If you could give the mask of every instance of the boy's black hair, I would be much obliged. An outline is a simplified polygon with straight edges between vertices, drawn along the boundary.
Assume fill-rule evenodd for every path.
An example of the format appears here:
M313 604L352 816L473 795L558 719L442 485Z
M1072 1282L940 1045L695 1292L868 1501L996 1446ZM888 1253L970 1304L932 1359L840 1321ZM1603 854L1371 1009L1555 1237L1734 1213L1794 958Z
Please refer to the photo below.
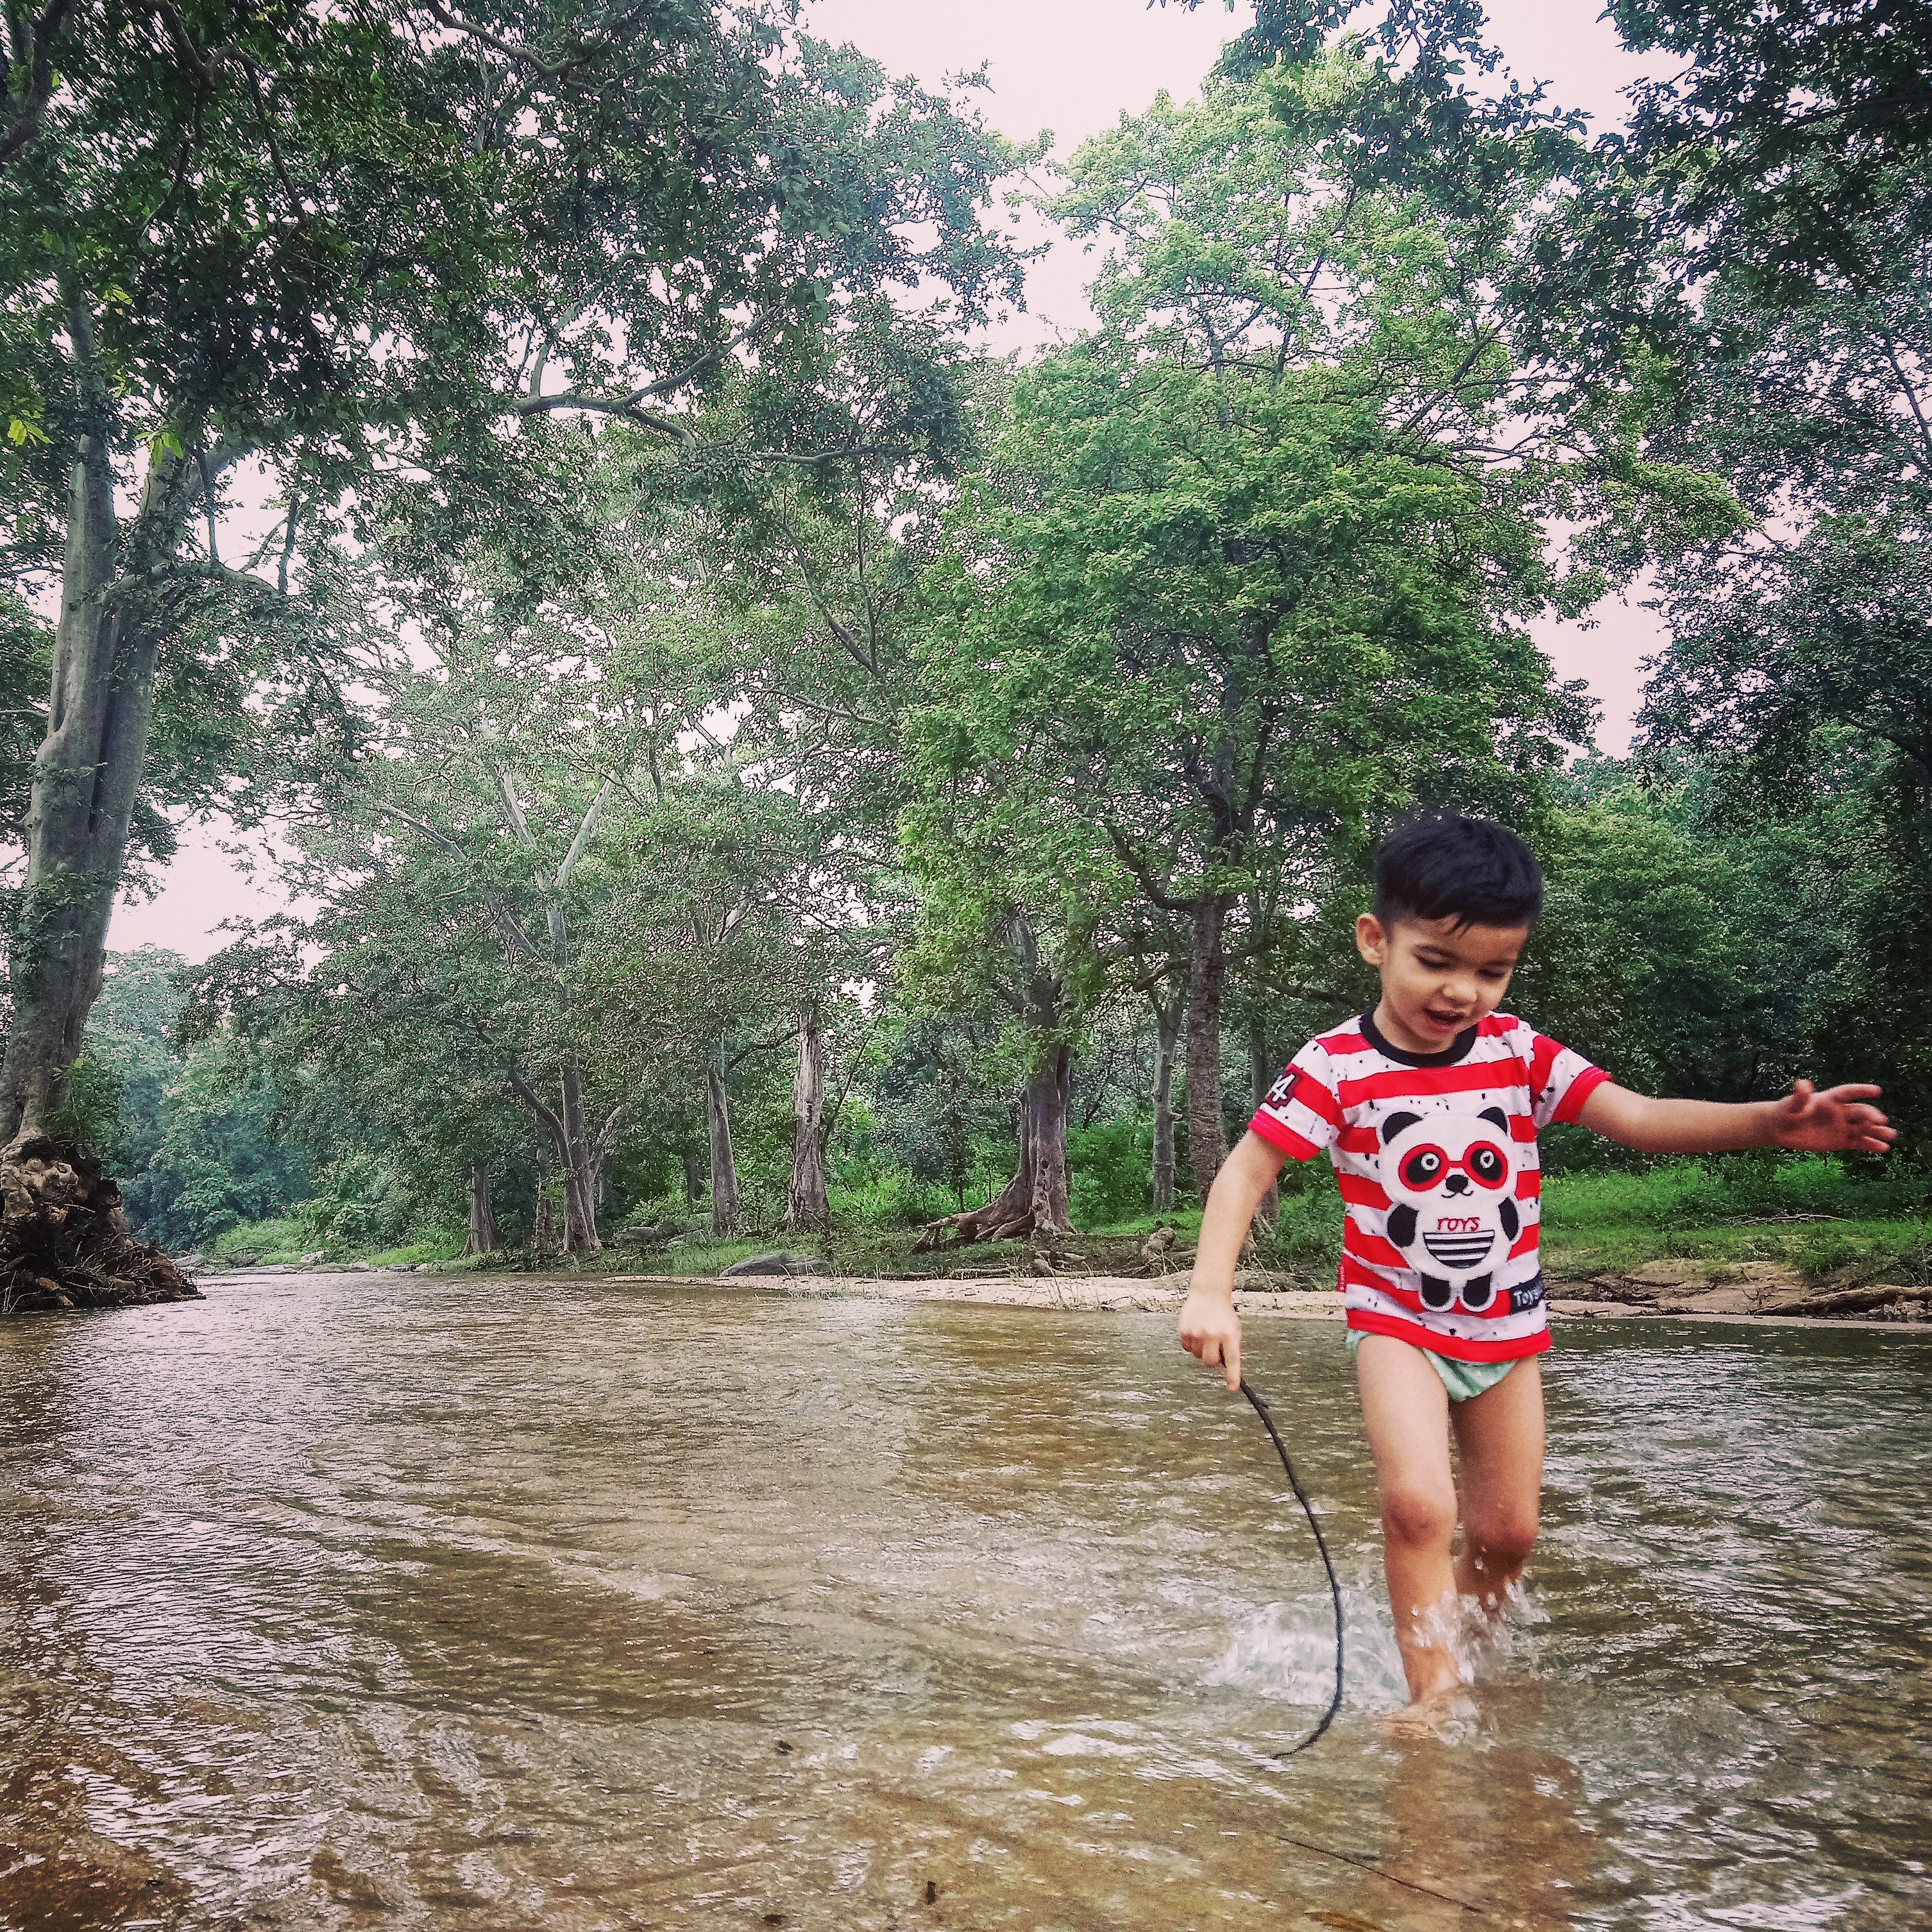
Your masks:
M1424 920L1453 919L1458 928L1472 925L1508 928L1533 924L1540 911L1543 896L1542 869L1528 845L1507 827L1488 820L1443 811L1420 814L1398 826L1381 844L1376 856L1374 914L1384 926L1405 916Z

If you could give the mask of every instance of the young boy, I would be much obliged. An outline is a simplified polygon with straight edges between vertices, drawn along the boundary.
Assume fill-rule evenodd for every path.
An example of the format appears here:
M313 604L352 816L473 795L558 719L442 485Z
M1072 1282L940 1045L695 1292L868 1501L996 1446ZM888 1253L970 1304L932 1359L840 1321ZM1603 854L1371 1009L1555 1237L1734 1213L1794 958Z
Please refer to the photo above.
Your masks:
M1460 1597L1497 1615L1537 1536L1545 1426L1537 1356L1550 1345L1537 1249L1540 1213L1537 1130L1553 1120L1576 1123L1644 1152L1698 1153L1770 1145L1820 1151L1886 1152L1895 1136L1866 1085L1817 1092L1802 1080L1785 1100L1733 1105L1646 1098L1498 1008L1541 906L1542 872L1527 845L1500 824L1438 814L1417 819L1390 836L1376 856L1375 910L1358 920L1357 945L1382 979L1373 1011L1309 1042L1272 1088L1211 1188L1180 1329L1182 1346L1239 1387L1240 1323L1232 1303L1233 1271L1255 1210L1286 1159L1330 1154L1346 1211L1340 1286L1381 1498L1388 1584L1414 1718L1426 1723L1440 1714L1459 1679L1454 1644ZM1448 1454L1451 1432L1461 1456L1462 1551L1451 1561L1460 1508Z

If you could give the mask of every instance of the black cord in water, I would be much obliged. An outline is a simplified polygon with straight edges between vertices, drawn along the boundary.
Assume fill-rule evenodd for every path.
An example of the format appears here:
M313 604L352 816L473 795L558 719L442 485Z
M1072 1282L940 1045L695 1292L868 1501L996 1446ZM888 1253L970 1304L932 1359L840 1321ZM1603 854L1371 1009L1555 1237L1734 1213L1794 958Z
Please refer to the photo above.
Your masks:
M1344 1658L1344 1614L1339 1580L1317 1517L1298 1478L1287 1449L1265 1403L1244 1379L1239 1390L1257 1413L1280 1458L1292 1491L1304 1510L1327 1574L1334 1612L1334 1690L1326 1712L1312 1730L1289 1750L1274 1754L1277 1758L1288 1758L1309 1749L1327 1732L1340 1709L1343 1694Z

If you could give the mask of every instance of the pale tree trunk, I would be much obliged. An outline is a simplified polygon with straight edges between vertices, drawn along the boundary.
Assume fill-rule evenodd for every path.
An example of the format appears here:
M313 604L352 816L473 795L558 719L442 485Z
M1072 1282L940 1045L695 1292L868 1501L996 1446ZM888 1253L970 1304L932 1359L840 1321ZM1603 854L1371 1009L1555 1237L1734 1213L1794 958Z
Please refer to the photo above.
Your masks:
M1273 1084L1279 1070L1269 1057L1264 1022L1259 1012L1250 1013L1247 1028L1250 1072L1251 1106L1258 1109ZM1255 1226L1273 1228L1278 1217L1280 1205L1279 1187L1272 1183L1257 1206L1253 1220Z
M1066 1161L1066 1130L1071 1085L1071 1052L1064 1044L1052 1047L1029 1082L1021 1107L1021 1148L1016 1173L998 1197L984 1206L931 1223L922 1232L915 1250L922 1252L988 1240L1065 1234L1072 1232L1070 1210L1070 1178Z
M1072 1005L1065 980L1048 966L1026 916L1014 911L1000 922L994 933L1013 952L1018 988L1012 1002L1035 1040L1034 1065L1021 1106L1020 1158L1014 1177L995 1199L982 1208L945 1217L926 1226L916 1245L916 1252L964 1245L981 1240L1058 1235L1072 1232L1066 1137L1071 1085L1072 1052L1061 1036Z
M560 1244L549 1191L550 1170L545 1149L540 1139L538 1152L532 1233L532 1250L540 1256L557 1252Z
M562 1072L559 1150L565 1185L565 1238L567 1252L596 1254L602 1250L596 1223L596 1163L584 1119L580 1077L575 1066L566 1064Z
M732 1141L727 1083L721 1054L707 1071L707 1124L709 1136L712 1233L722 1236L738 1232L740 1223L737 1180Z
M815 1014L808 1012L800 1016L794 1088L794 1133L791 1168L784 1223L788 1231L823 1232L830 1226L824 1124L825 1094L824 1036Z
M1196 904L1192 922L1186 1024L1186 1102L1191 1169L1200 1199L1204 1204L1226 1152L1221 1107L1220 1038L1222 998L1226 968L1222 937L1228 898L1223 895L1205 894Z
M564 1212L560 1244L563 1252L596 1253L602 1250L596 1224L596 1171L604 1144L622 1117L620 1108L596 1145L590 1141L584 1122L580 1075L574 1066L566 1065L560 1078L560 1108L551 1108L513 1067L508 1076L512 1088L538 1122L556 1158L563 1187ZM548 1163L542 1160L540 1137L539 1202L546 1236L552 1236L547 1196L542 1191Z
M1156 991L1150 996L1156 1024L1156 1045L1152 1096L1154 1112L1152 1164L1153 1208L1156 1214L1170 1211L1174 1205L1176 1160L1172 1088L1185 1001L1184 994Z
M44 1132L102 981L105 939L122 871L148 737L160 630L140 589L159 576L176 554L190 499L189 470L179 457L154 456L124 549L114 508L112 457L102 436L84 436L72 471L66 549L46 733L36 759L25 839L27 864L9 961L13 1013L0 1086L0 1137L14 1149Z
M466 1257L496 1252L502 1243L494 1216L488 1174L479 1166L472 1168L470 1180L470 1202L467 1237L464 1252Z
M78 310L69 319L79 402L91 418L70 472L67 536L46 730L36 758L24 838L26 865L9 936L10 1022L0 1084L0 1309L125 1305L194 1298L196 1292L165 1256L131 1237L117 1187L79 1148L46 1138L102 981L106 938L142 774L162 628L154 609L179 544L190 498L188 467L180 457L157 452L150 461L140 502L124 539L116 515L110 428L113 405L94 353L91 316Z

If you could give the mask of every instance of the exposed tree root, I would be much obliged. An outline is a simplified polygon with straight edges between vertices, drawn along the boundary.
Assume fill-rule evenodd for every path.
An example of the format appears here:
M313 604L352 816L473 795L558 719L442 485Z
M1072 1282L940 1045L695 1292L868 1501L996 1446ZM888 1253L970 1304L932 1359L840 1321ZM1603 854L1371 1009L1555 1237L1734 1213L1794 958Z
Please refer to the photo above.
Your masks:
M116 1308L200 1298L199 1292L164 1254L130 1235L118 1189L95 1162L65 1142L38 1138L23 1143L0 1161L0 1314L61 1308Z
M1070 1232L1068 1228L1042 1229L1034 1210L1032 1175L1022 1170L993 1201L979 1208L946 1216L925 1226L914 1245L914 1252L932 1252L988 1241L1030 1238L1036 1232Z
M939 1252L993 1240L1027 1239L1038 1241L1072 1233L1069 1211L1070 1182L1066 1160L1066 1119L1070 1071L1070 1057L1064 1048L1032 1080L1022 1108L1021 1154L1017 1172L1000 1194L983 1207L944 1217L925 1226L914 1246L914 1252Z

